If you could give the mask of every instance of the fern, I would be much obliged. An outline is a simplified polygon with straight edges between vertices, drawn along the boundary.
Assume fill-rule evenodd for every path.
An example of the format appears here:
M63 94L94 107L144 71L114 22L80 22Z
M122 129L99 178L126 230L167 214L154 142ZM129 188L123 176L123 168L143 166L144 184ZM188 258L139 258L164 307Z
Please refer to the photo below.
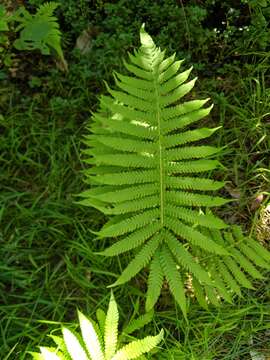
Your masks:
M53 13L59 4L55 2L48 2L40 5L35 15L31 15L23 6L19 9L14 19L21 24L17 26L16 31L20 31L20 36L14 43L15 48L19 50L32 50L36 49L40 50L42 54L46 55L50 54L52 48L54 49L60 58L64 61L64 58L61 46L61 34L57 20Z
M240 295L240 286L252 287L248 277L259 278L258 266L267 268L269 253L257 243L231 231L222 220L210 212L210 208L221 206L229 201L211 193L223 187L224 182L212 180L201 174L222 166L215 158L222 149L204 145L195 145L196 141L209 138L220 128L200 128L189 130L189 126L194 127L196 123L210 113L212 106L206 106L209 100L182 100L193 89L196 79L187 82L191 69L181 71L182 61L175 61L175 55L165 59L165 52L156 47L152 39L142 27L140 33L142 47L133 55L129 55L130 63L124 63L130 75L114 74L117 89L112 89L106 84L110 96L100 96L100 110L93 115L89 126L90 134L86 135L84 141L87 147L84 152L87 156L85 162L93 166L85 171L86 183L92 187L81 194L83 198L80 203L87 206L92 206L111 217L100 231L96 233L99 238L109 238L116 237L118 240L99 254L106 256L115 256L131 250L136 250L134 258L112 286L124 284L150 263L150 269L146 302L146 310L153 308L161 292L163 281L167 281L169 288L185 315L187 311L185 282L190 276L193 280L194 290L201 304L206 307L206 298L217 304L219 296L232 302L231 292Z
M97 314L99 321L101 316L103 320L101 321L103 325L98 324L92 320L85 317L82 313L78 312L79 321L81 332L81 336L65 327L62 330L63 337L55 336L51 336L57 347L40 347L40 353L30 352L34 359L41 360L113 360L143 359L143 353L148 353L159 344L163 337L163 330L156 336L148 336L141 340L135 340L128 344L124 344L119 350L118 331L118 324L119 316L116 302L112 293L109 305L107 315L100 310ZM152 319L153 314L149 313L144 315L133 321L127 328L126 333L131 333L135 330L143 326Z
M6 13L6 9L5 9L4 5L0 5L0 29L1 33L3 31L8 31L9 29L8 23L9 21L9 17Z
M205 234L206 233L229 250L232 256L228 257L212 256L211 259L207 259L202 263L213 280L215 287L214 291L216 295L215 299L209 298L205 292L204 296L207 296L209 301L216 305L218 298L223 298L230 302L233 300L231 298L233 294L241 296L241 287L253 289L252 282L253 279L263 279L263 276L257 268L269 269L269 264L270 256L269 252L253 239L244 236L239 226L233 225L230 231L210 230L204 229ZM199 301L202 296L202 292L199 288L197 292L195 283L194 291Z

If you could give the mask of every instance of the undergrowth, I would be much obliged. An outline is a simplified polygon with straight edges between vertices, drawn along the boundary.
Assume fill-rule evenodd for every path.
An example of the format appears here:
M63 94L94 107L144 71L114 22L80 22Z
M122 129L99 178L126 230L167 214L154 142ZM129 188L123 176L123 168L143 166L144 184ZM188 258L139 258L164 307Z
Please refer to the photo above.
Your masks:
M96 95L104 90L101 79L111 82L111 69L122 70L121 56L135 43L140 23L150 20L149 28L155 24L154 40L180 57L188 58L186 66L195 61L195 74L201 79L193 95L200 98L211 97L215 105L211 115L201 125L212 127L222 125L223 129L213 139L213 146L227 146L222 155L222 164L227 168L216 174L217 180L227 180L222 196L228 197L234 196L235 202L224 206L217 214L230 223L238 223L254 236L261 209L269 203L269 148L270 129L269 114L269 46L265 41L265 20L269 22L269 7L260 6L259 1L239 2L239 6L233 7L230 1L182 2L166 1L167 12L161 10L159 2L140 1L137 6L132 2L87 2L66 2L56 11L63 37L63 49L69 65L69 71L66 75L57 69L53 60L35 52L21 54L15 49L8 49L9 63L0 69L1 84L0 95L1 168L0 179L0 355L1 359L28 359L27 352L48 341L46 336L52 329L59 330L60 324L76 320L76 307L91 317L99 306L105 309L109 299L105 284L116 279L132 258L128 256L110 259L94 256L94 252L105 249L105 241L95 242L89 228L98 231L106 219L96 210L85 209L74 204L74 195L82 191L82 164L79 159L84 123L96 108ZM250 350L269 353L269 283L265 279L254 283L255 290L245 290L242 298L237 300L235 305L224 304L219 308L200 309L192 297L189 301L193 308L187 325L165 287L152 323L135 335L141 338L162 328L166 329L162 357L172 359L223 359L227 360L250 359ZM147 273L143 272L133 281L115 291L122 326L127 318L139 315L143 309ZM91 53L84 55L74 48L77 36L89 25L90 31ZM33 13L43 1L30 0L26 8ZM3 0L9 11L13 11L15 1ZM244 32L246 43L241 40L243 30L238 29L243 25L251 28ZM239 12L229 13L230 6ZM214 27L221 32L214 36Z

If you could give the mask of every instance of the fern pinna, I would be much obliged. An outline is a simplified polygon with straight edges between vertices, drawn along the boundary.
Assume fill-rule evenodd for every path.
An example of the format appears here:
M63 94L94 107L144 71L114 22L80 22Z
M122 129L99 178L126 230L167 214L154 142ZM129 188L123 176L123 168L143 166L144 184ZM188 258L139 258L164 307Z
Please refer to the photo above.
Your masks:
M196 122L208 115L212 107L206 105L209 99L199 100L180 101L193 87L196 79L187 82L191 69L179 72L182 61L175 61L175 55L165 58L165 52L156 47L152 39L142 27L140 32L141 46L133 55L129 55L130 63L125 63L125 67L133 76L115 74L115 80L118 90L113 90L107 86L110 96L102 96L100 102L100 112L93 114L89 129L91 133L87 136L85 141L88 148L85 153L91 156L85 162L92 164L92 168L86 170L86 182L91 185L90 189L81 194L84 198L80 203L97 208L111 218L97 234L101 238L118 238L116 242L101 253L105 256L115 256L134 249L137 251L134 258L113 285L119 285L128 281L149 264L150 268L146 301L146 311L152 309L159 297L164 279L182 310L186 315L186 298L185 281L192 279L193 289L200 302L204 304L205 298L215 303L217 298L222 297L230 301L232 291L240 295L240 286L251 287L250 283L243 271L256 278L260 275L255 266L268 267L269 254L257 243L251 240L241 238L236 250L233 236L225 223L211 212L210 208L224 205L228 200L210 194L222 187L225 183L200 176L200 174L217 168L221 163L211 158L221 150L212 146L194 145L194 142L210 137L218 128L194 128Z

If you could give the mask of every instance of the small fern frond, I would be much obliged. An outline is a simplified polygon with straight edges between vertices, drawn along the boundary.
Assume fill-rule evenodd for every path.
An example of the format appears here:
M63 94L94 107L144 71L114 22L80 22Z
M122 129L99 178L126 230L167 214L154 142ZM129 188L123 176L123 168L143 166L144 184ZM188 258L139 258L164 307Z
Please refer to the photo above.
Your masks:
M82 194L83 197L88 198L93 198L105 202L112 203L112 202L116 204L137 199L142 198L146 196L153 195L158 192L158 187L153 184L146 184L129 186L124 188L114 189L116 191L112 191L114 187L108 186L94 188ZM133 180L136 175L137 174L133 174Z
M141 199L130 201L124 202L118 205L115 205L113 209L109 208L110 209L104 209L104 213L109 214L123 214L136 212L150 208L154 208L159 205L159 199L158 195L154 195L152 196L148 196Z
M91 172L85 173L90 175L86 181L87 182L94 185L104 184L105 185L115 185L118 189L118 186L138 184L144 184L155 183L151 186L156 186L156 180L157 174L156 170L143 170L123 171L122 173L118 173L116 168L115 173L111 172L114 169L110 168L106 174L102 173L95 176L91 176ZM155 191L151 192L154 193Z
M188 78L193 68L194 67L192 67L187 70L180 73L171 79L170 79L161 86L160 91L162 95L170 93L172 91L178 86L185 82ZM162 71L161 66L159 67L159 71Z
M164 120L163 124L162 129L165 134L173 130L181 129L201 119L209 114L213 106L212 105L205 109L201 109L202 106L206 104L210 100L208 98L204 100L193 100L177 105L166 108L161 110L161 115Z
M206 103L209 99L201 101L193 101L192 104L186 103L182 105L177 106L173 109L167 109L163 110L162 115L164 116L164 120L166 120L163 125L162 129L165 136L169 136L169 133L176 130L180 130L200 120L209 114L212 108L212 106L205 109L199 110L194 111L197 107L198 109ZM168 121L167 117L172 118L172 120ZM181 142L181 134L179 137Z
M21 23L16 30L20 30L20 37L14 41L14 46L19 50L32 50L36 49L40 50L42 54L46 55L50 54L50 50L54 49L58 55L64 62L64 58L61 46L61 33L59 29L59 25L55 16L53 16L53 13L60 3L52 2L41 4L35 15L30 15L26 9L20 12L20 16L16 17L16 21Z
M119 315L116 303L112 292L111 294L108 311L106 315L102 310L97 311L100 328L92 319L86 318L82 313L78 312L80 326L82 337L74 332L64 327L62 329L63 338L53 335L49 336L54 340L56 347L40 347L40 353L33 352L29 352L33 359L40 360L108 360L117 359L121 360L136 359L143 359L142 354L149 352L160 343L163 338L163 330L156 336L149 336L141 340L136 340L126 345L120 346L118 336L118 319ZM128 324L125 331L120 337L124 339L126 334L129 334L149 323L153 317L153 311L139 317Z

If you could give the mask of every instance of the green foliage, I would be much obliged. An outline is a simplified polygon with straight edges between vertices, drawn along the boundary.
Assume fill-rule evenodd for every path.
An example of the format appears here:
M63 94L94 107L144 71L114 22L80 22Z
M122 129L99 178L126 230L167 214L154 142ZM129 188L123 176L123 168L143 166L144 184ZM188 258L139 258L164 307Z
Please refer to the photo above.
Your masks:
M234 293L241 297L241 287L249 289L253 289L253 288L250 278L255 280L264 278L257 268L260 267L269 270L270 253L260 245L260 243L249 237L244 237L239 226L232 226L232 232L224 231L222 235L219 230L205 230L211 237L231 253L231 257L212 256L212 257L203 261L203 266L216 284L216 288L214 292L208 287L205 288L206 292L203 296L203 289L196 283L194 287L194 291L200 303L205 307L205 303L204 298L208 297L210 302L215 304L217 298L222 297L232 304L232 294ZM226 291L230 288L230 292ZM208 294L210 290L212 294Z
M59 57L63 59L63 53L61 47L61 34L59 29L59 25L56 17L52 14L59 5L60 4L53 2L43 4L39 7L35 15L31 15L23 6L18 10L15 16L15 20L21 24L16 29L16 31L20 31L20 37L14 41L14 46L19 50L33 50L37 49L41 51L42 54L46 55L50 54L51 49L55 50Z
M136 33L141 23L147 22L155 41L162 47L166 48L170 51L176 51L177 56L186 59L188 63L192 61L195 69L203 76L212 77L231 71L233 67L248 62L253 62L258 55L257 51L267 50L267 38L269 38L269 30L266 25L270 20L269 7L251 6L247 3L218 0L180 2L173 0L159 1L141 0L135 2L124 0L112 2L106 1L94 2L90 8L85 0L81 0L75 7L71 2L63 3L63 12L67 18L65 25L73 36L79 36L82 30L90 27L92 52L95 53L95 57L91 56L80 58L81 64L86 64L96 70L91 77L99 81L105 80L111 80L109 64L117 70L122 70L122 65L120 59L130 48L130 44L137 44ZM253 57L247 55L252 53ZM132 16L133 21L129 22Z
M136 77L115 73L115 80L118 90L107 88L112 97L102 96L100 102L100 111L93 115L89 128L92 134L86 136L85 143L89 148L84 152L91 157L85 163L93 164L92 168L85 171L87 183L93 187L80 195L84 198L80 203L97 209L112 217L97 234L99 238L116 237L120 239L100 254L107 256L115 256L137 248L136 255L112 286L123 284L128 281L150 263L150 270L146 306L147 312L155 305L165 278L175 299L186 317L185 285L189 277L195 279L196 286L195 293L199 300L206 297L216 305L220 296L231 303L231 291L240 294L232 278L237 280L240 286L251 288L251 283L241 271L245 270L253 278L261 277L255 267L269 268L267 263L253 254L240 230L233 239L230 230L221 230L228 227L223 221L212 213L209 209L229 203L227 199L207 194L222 187L225 183L198 176L203 172L219 168L221 163L211 158L219 153L221 149L204 145L194 145L195 141L206 139L218 129L194 128L195 123L208 115L213 106L203 107L210 99L182 101L182 98L190 92L194 85L196 79L187 82L191 69L179 72L182 61L175 61L175 55L165 58L165 52L156 47L152 39L142 27L140 35L142 46L133 55L129 54L130 64L125 62L126 69ZM230 278L220 279L216 264L224 263L230 273ZM239 241L242 245L236 250ZM202 295L204 288L207 296ZM193 130L187 129L192 125Z
M8 21L9 18L8 17L6 14L5 7L2 5L0 5L0 31L7 31L9 30Z
M45 321L51 319L57 327L75 318L74 310L77 306L91 316L94 310L107 302L106 284L115 280L132 258L132 253L125 253L117 257L96 256L95 252L105 249L108 240L94 241L91 229L98 230L104 224L104 215L93 209L74 206L72 194L80 193L82 186L81 161L78 156L85 121L96 108L96 94L103 91L103 78L111 85L112 69L124 73L121 58L136 45L138 28L142 22L146 22L156 43L168 49L168 53L176 52L178 58L186 58L185 69L190 66L190 58L200 82L190 95L194 98L211 97L215 104L210 117L203 119L202 127L214 128L222 124L222 130L214 132L210 144L219 147L227 146L222 153L222 163L226 166L213 174L216 180L227 180L222 196L235 196L235 201L218 208L218 215L227 222L240 224L249 233L255 234L259 215L269 201L270 167L269 87L268 64L269 37L265 22L269 23L269 7L251 6L262 1L200 0L183 1L169 0L118 1L71 0L62 2L56 13L62 33L62 41L69 64L69 73L63 74L55 67L51 57L40 55L38 50L31 52L15 50L11 45L19 34L14 32L15 23L9 22L9 31L0 32L4 50L0 55L0 129L1 133L0 256L0 359L28 360L30 356L26 353L40 345L50 345L50 338L46 336L53 327ZM184 288L190 304L187 325L179 309L175 308L166 281L162 287L164 274L155 270L159 275L151 288L161 289L162 295L156 308L154 324L134 334L139 338L155 333L156 327L167 329L162 352L149 358L176 359L223 359L230 360L251 358L251 351L264 352L265 358L269 357L267 340L269 336L269 273L262 272L265 277L252 282L255 290L240 286L241 297L237 298L230 292L234 305L224 301L220 307L212 307L201 285L202 299L209 311L202 310L194 296L196 278L189 278ZM122 320L133 315L137 317L146 298L144 292L148 271L117 290L119 314ZM22 3L32 15L45 0L3 0L9 15ZM85 29L89 29L90 53L84 54L74 48L76 40ZM263 200L255 210L251 207L258 194L263 194ZM261 241L267 245L269 225L261 235ZM159 295L158 290L153 290L151 304ZM207 266L210 255L202 259L203 266ZM251 281L251 277L244 271L245 276Z
M60 4L53 2L46 2L38 8L34 15L30 14L28 10L23 6L19 6L16 10L9 11L1 4L0 11L0 52L1 56L0 61L0 68L4 67L0 74L2 73L4 78L7 76L4 70L9 70L11 77L16 77L17 73L17 69L24 66L22 59L24 58L14 50L14 48L18 50L39 50L44 55L52 54L52 51L58 55L60 59L58 62L59 68L64 71L67 71L67 63L64 58L63 52L61 46L61 33L59 29L58 19L52 14L59 5Z
M7 65L10 59L10 56L5 56L5 48L8 47L9 43L8 37L6 33L9 29L9 26L10 16L7 15L5 7L2 5L0 5L0 56L1 54L0 58L2 58L4 63ZM0 59L0 67L2 61Z
M107 315L101 313L100 309L97 316L99 323L87 318L80 312L78 312L79 321L80 325L81 335L64 327L62 329L63 338L53 335L51 337L57 345L57 348L47 347L40 347L40 353L31 352L34 359L43 360L111 360L145 359L143 354L148 353L160 343L163 337L163 330L156 336L148 336L140 340L135 340L128 344L124 344L120 349L118 342L118 326L119 316L117 306L113 294L111 294ZM139 318L136 325L134 319L129 332L132 332L144 325L144 321ZM103 319L100 323L101 316Z

